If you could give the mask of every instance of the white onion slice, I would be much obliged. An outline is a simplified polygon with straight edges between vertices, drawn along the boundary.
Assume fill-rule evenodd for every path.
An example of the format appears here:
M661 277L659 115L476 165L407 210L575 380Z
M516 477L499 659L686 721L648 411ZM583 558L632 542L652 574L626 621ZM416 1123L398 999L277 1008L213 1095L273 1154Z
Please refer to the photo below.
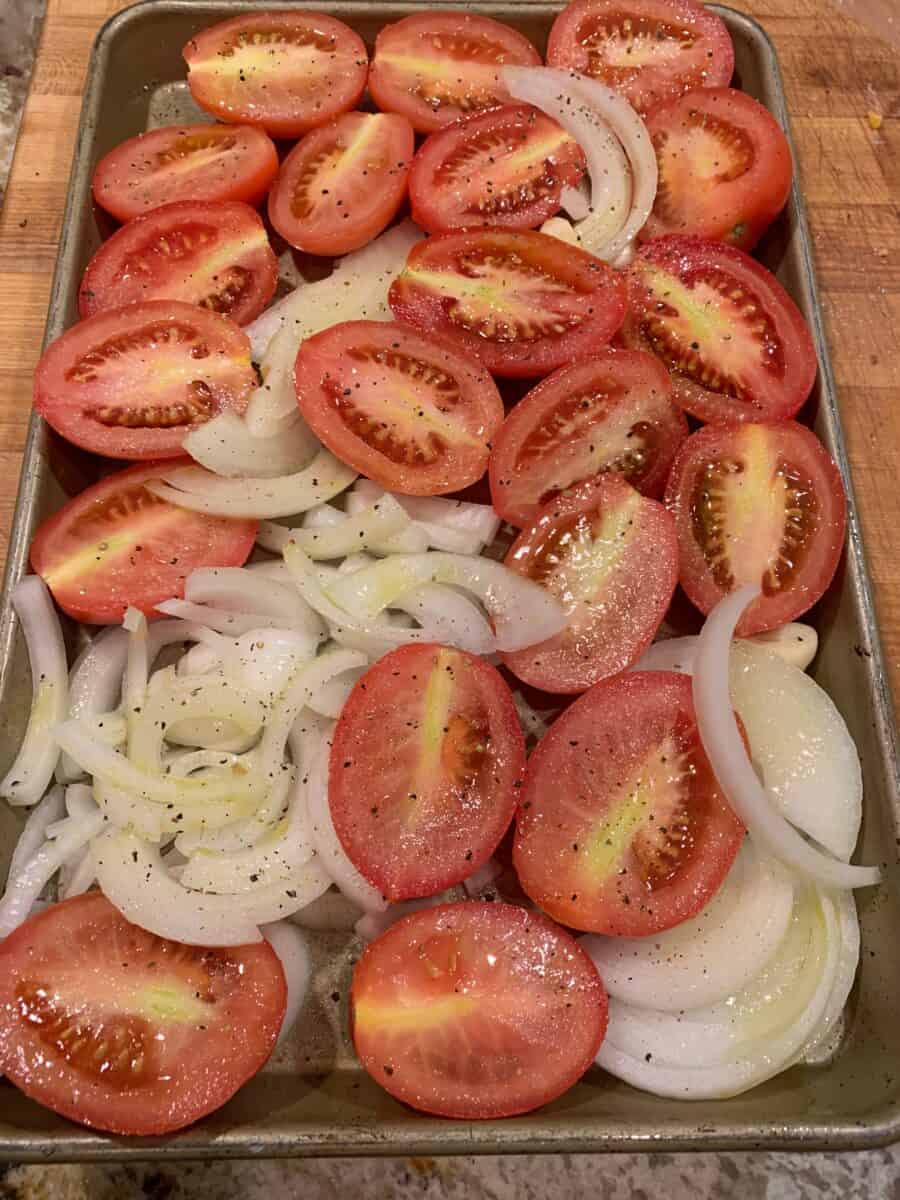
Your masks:
M289 536L313 560L335 560L386 542L410 525L410 520L404 508L388 493L373 502L364 506L357 513L340 517L339 521L328 528L304 528L293 530Z
M7 874L9 879L13 879L20 874L25 865L38 851L46 839L48 827L60 821L66 815L65 794L61 787L55 786L47 794L30 812L13 851Z
M758 778L746 750L734 715L729 688L729 655L734 628L747 605L760 593L757 586L746 586L723 598L709 614L699 637L692 680L699 735L714 772L728 800L762 850L825 887L837 888L867 886L877 883L882 875L877 867L858 867L845 864L813 846L775 808Z
M775 654L789 664L801 670L806 670L815 658L818 647L818 634L812 626L798 622L790 622L773 630L753 635L745 640L751 644Z
M840 1022L856 977L860 954L860 933L857 913L853 892L845 890L832 896L836 906L841 941L837 967L832 987L824 1012L810 1039L803 1048L802 1062L819 1063L828 1059L836 1048L834 1044L840 1031Z
M68 717L73 718L109 712L118 704L128 649L128 634L120 627L109 627L97 634L77 659L69 675ZM83 774L68 755L62 754L56 770L56 778L61 783L71 783Z
M591 205L590 201L583 191L577 187L565 186L560 193L560 205L562 209L572 220L581 221L588 217L591 211Z
M267 477L295 474L308 464L319 448L319 443L297 409L295 400L295 419L270 436L253 435L243 417L231 412L223 412L189 432L183 443L184 450L199 464L217 475L228 477L250 476Z
M92 849L88 846L70 869L64 868L60 870L59 889L59 900L65 900L80 895L89 890L96 878L96 868Z
M261 577L241 567L223 568L197 568L188 577L185 584L185 600L192 603L204 604L240 614L262 615L270 619L261 623L257 628L273 623L283 627L299 630L313 637L320 638L324 636L324 626L320 619L292 585Z
M336 675L319 689L308 701L308 707L314 712L325 718L337 719L356 683L368 669L368 664L355 667Z
M416 497L387 493L372 481L360 478L346 497L347 511L354 514L364 505L389 495L402 507L414 524L424 542L420 547L408 546L395 537L381 546L372 547L383 553L414 553L423 551L429 547L454 553L479 554L495 537L501 522L491 506L441 497Z
M496 637L479 605L468 596L449 585L441 584L424 584L400 595L394 601L394 607L409 614L417 620L427 640L454 646L474 654L485 655L495 653L497 646Z
M265 800L249 817L236 821L217 829L201 829L179 833L175 840L175 848L188 859L201 849L224 854L238 853L253 846L273 829L276 823L283 818L293 800L293 789L303 787L303 780L285 763L269 783Z
M97 805L94 798L92 789L88 784L77 783L66 787L65 792L65 805L66 811L70 817L79 818L85 818L92 815L97 811Z
M277 620L265 613L240 613L180 599L171 599L160 603L155 607L158 612L189 622L204 626L211 631L234 638L241 636L255 629L264 628Z
M261 932L272 947L282 966L287 987L287 998L285 1012L275 1046L281 1045L295 1024L306 998L312 971L312 962L307 940L297 926L286 920L263 926Z
M20 623L27 649L32 679L32 701L25 733L14 762L0 783L0 794L13 806L33 805L40 800L52 780L59 756L59 748L50 731L65 718L68 706L68 671L65 647L60 623L47 587L39 576L30 575L19 581L12 590L11 603Z

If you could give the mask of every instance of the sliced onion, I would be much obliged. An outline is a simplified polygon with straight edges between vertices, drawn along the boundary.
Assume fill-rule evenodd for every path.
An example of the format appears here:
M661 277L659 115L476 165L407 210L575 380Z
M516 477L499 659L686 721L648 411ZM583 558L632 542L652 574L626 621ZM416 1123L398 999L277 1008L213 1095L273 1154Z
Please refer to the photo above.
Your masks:
M465 594L446 584L424 584L399 596L394 602L394 606L414 617L418 622L427 640L455 646L474 654L486 655L494 653L497 647L496 637L479 605Z
M368 663L353 668L336 675L319 689L314 697L308 701L308 707L314 712L327 719L336 719L340 714L348 698L356 683L368 669Z
M287 989L287 998L285 1012L276 1045L282 1044L296 1022L306 998L312 971L312 962L307 940L294 923L281 921L263 926L261 931L279 959L284 972Z
M112 787L99 780L94 782L94 797L110 824L118 828L129 829L145 840L156 844L161 843L163 836L163 824L166 813L164 807L133 794ZM176 831L172 828L169 833Z
M347 511L352 513L384 496L391 495L414 523L425 543L418 547L404 545L397 536L381 546L372 547L384 553L420 553L429 547L454 553L479 554L495 537L501 522L491 506L441 497L415 497L388 493L369 480L360 479L347 495Z
M223 673L231 676L258 694L273 699L282 693L289 681L302 664L312 661L316 655L320 638L318 634L315 638L295 629L266 628L250 630L228 646L223 659Z
M852 891L843 891L832 896L836 907L841 941L837 967L833 983L825 1009L810 1039L804 1047L801 1056L803 1062L817 1064L827 1060L833 1054L840 1030L841 1019L856 977L860 953L860 935L857 911Z
M51 733L52 729L65 718L68 707L68 673L65 646L59 620L47 587L39 576L30 575L19 581L12 590L11 603L20 623L27 649L32 679L32 700L26 731L15 760L0 784L0 794L13 806L33 805L40 800L52 780L59 756L59 748Z
M88 846L71 868L65 867L60 871L59 888L59 900L66 900L88 891L95 881L96 875L96 869L92 849Z
M786 662L800 670L805 670L809 667L816 655L818 647L818 634L812 626L804 623L790 622L773 630L753 635L746 640L751 644L775 654Z
M709 614L699 637L692 680L694 701L699 734L713 770L728 800L762 850L825 887L837 888L867 886L877 883L881 876L879 868L851 866L837 860L812 845L777 810L767 796L748 755L734 716L729 688L729 656L734 629L745 608L760 593L757 586L746 586L723 598Z
M63 788L56 785L30 812L14 849L7 874L9 879L13 879L19 875L27 862L36 854L46 839L48 827L60 821L66 815L65 794Z
M185 584L185 599L189 602L208 605L236 613L265 616L271 620L260 622L256 628L262 628L271 623L282 627L296 629L316 638L324 637L324 626L320 619L291 585L263 578L241 567L225 568L197 568L188 577Z
M170 599L157 605L156 610L161 613L203 626L214 632L235 638L255 629L263 628L272 622L273 618L264 613L238 613L223 609L179 599Z
M303 779L284 763L281 768L269 782L265 800L249 817L231 823L218 829L203 829L179 833L175 840L175 848L187 859L201 850L224 854L239 853L256 845L260 839L266 836L285 815L293 800L293 789L303 787Z
M591 211L591 202L580 188L568 186L562 189L560 196L560 204L562 209L572 220L581 221L588 217Z
M363 507L355 514L341 518L329 528L303 528L292 531L291 536L298 546L312 559L334 560L386 542L410 525L410 520L403 507L391 496L386 494L374 502Z
M128 634L120 627L109 627L100 632L80 654L69 675L68 717L73 718L109 712L118 705L128 650ZM69 784L83 774L68 755L62 754L56 770L57 781Z
M217 475L228 477L256 476L267 477L290 475L302 470L316 454L320 444L300 414L294 402L295 418L276 433L268 436L253 435L243 417L231 412L223 412L189 432L183 443L185 451L199 464Z
M128 734L128 756L133 758L132 745L136 721L145 702L150 669L148 641L148 624L145 614L129 606L122 624L128 633L128 645L126 667L122 687L122 701L126 718Z
M92 789L88 784L76 784L68 786L65 790L65 807L69 816L75 818L85 818L94 814L97 810L97 805L94 798Z

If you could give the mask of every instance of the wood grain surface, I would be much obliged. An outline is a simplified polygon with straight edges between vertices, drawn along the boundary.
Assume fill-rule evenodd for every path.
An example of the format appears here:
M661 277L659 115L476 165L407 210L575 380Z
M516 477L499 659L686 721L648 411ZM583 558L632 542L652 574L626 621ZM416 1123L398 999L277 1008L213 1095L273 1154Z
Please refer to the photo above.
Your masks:
M900 696L900 315L900 62L896 50L823 0L736 0L735 5L759 19L774 41L781 62L798 153L800 178L809 210L820 289L885 650L895 696ZM83 85L92 39L103 20L126 5L117 0L48 0L46 23L0 224L0 555L5 553L30 405L32 371L39 355Z

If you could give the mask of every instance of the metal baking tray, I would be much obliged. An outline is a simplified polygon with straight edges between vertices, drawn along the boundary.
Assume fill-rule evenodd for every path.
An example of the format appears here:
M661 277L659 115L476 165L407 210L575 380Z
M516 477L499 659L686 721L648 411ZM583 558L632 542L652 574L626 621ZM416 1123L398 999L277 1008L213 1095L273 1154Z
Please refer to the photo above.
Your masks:
M900 907L896 867L900 806L896 736L811 259L810 242L800 190L795 186L788 208L761 246L761 257L787 287L811 324L820 362L817 386L805 415L836 458L848 487L850 520L847 550L836 580L813 616L822 640L813 673L839 706L859 747L865 779L865 810L859 857L887 865L889 882L858 896L863 948L859 975L833 1052L819 1065L796 1067L739 1098L715 1102L678 1102L641 1093L594 1068L561 1099L530 1115L503 1121L467 1122L436 1119L415 1113L391 1099L359 1068L346 1037L346 1000L355 943L346 935L319 935L315 940L316 967L310 998L293 1040L224 1108L178 1136L127 1140L93 1133L42 1109L8 1084L0 1083L0 1156L7 1160L197 1158L262 1155L418 1154L737 1149L838 1149L881 1145L900 1137ZM260 0L148 0L113 17L99 32L91 58L46 329L48 342L75 320L79 276L107 229L106 218L91 205L90 182L93 165L118 142L153 125L201 118L186 89L180 49L193 33L220 18L276 5ZM27 550L37 522L97 475L98 463L51 435L32 417L8 559L0 625L0 770L12 761L27 718L31 690L27 659L9 604L8 590L27 568ZM487 0L427 5L384 0L316 0L308 6L337 16L357 30L371 47L380 26L425 7L463 8L493 16L523 31L542 49L559 4ZM737 84L764 103L786 129L788 120L776 55L766 34L754 20L716 4L735 44ZM21 818L3 806L0 812L0 866L5 870Z

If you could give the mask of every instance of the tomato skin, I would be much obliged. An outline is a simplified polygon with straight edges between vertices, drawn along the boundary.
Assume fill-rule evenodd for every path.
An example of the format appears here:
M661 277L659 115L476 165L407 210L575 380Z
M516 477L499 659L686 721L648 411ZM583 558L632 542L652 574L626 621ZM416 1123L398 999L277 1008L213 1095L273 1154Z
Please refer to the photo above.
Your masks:
M409 183L413 221L431 233L443 233L485 225L515 229L536 228L559 210L562 188L576 186L584 174L585 162L581 148L553 119L528 105L510 105L467 116L429 136L414 158Z
M568 362L588 355L607 343L619 327L625 313L626 293L623 278L603 261L547 235L530 231L480 229L461 233L435 235L412 247L404 270L392 283L388 300L396 318L424 331L434 330L450 338L496 376L525 378L545 375Z
M675 401L688 413L707 423L778 420L796 415L808 397L816 377L817 363L811 333L799 309L775 277L746 253L720 242L690 236L670 235L644 243L628 270L628 308L619 336L626 347L653 352L671 373ZM691 321L690 307L703 310L702 321ZM683 317L678 306L686 296L690 311Z
M431 133L472 112L481 111L509 101L510 96L498 77L501 65L541 66L540 54L526 37L492 18L469 13L433 11L413 14L382 28L377 37L368 82L370 94L380 109L405 115L419 133Z
M649 936L688 920L703 908L721 886L742 843L745 830L720 791L697 734L690 677L668 672L628 672L596 684L560 715L531 754L517 819L513 861L524 891L550 916L573 928L613 936Z
M764 594L747 607L735 632L742 637L776 628L802 615L821 598L835 574L843 549L846 527L846 498L840 472L815 434L795 421L708 426L690 435L675 458L666 491L666 504L675 517L679 543L681 586L695 607L707 614L724 595L747 583L761 584ZM754 521L738 523L728 515L734 511L739 522L743 495L754 501ZM741 486L732 485L732 505L722 489L737 478Z
M279 960L267 942L224 950L205 950L160 939L132 925L96 890L55 904L34 915L0 943L0 1069L16 1087L46 1107L82 1125L121 1135L162 1135L181 1129L220 1107L265 1064L275 1044L286 1006L285 978ZM190 1015L180 1020L174 1011L160 1021L158 995L169 983ZM107 1043L107 1059L93 1054ZM146 1008L139 1006L146 985Z
M262 131L248 126L195 125L162 127L126 140L115 147L97 164L91 187L96 203L123 223L168 203L179 201L241 201L254 207L262 200L278 170L278 154L270 138Z
M143 301L172 299L209 308L243 325L257 318L275 294L279 267L261 220L255 210L240 202L220 203L176 202L134 219L114 233L98 250L86 269L79 291L79 312L83 319L101 311Z
M352 1038L362 1064L376 1082L397 1099L427 1113L468 1120L507 1117L532 1110L559 1097L590 1068L606 1033L609 1003L599 974L575 939L540 914L512 904L467 902L436 906L408 915L367 946L354 970L350 1014Z
M490 468L491 499L496 512L505 520L519 527L531 524L541 508L560 492L609 471L621 474L642 493L655 499L662 494L675 452L688 433L687 419L671 400L672 387L667 373L653 356L637 351L607 348L596 352L589 360L562 367L539 383L510 411L493 441ZM596 448L604 458L584 460L585 447Z
M746 94L731 88L700 88L653 108L644 118L657 154L661 181L652 213L640 235L642 241L670 234L690 234L723 241L749 252L785 205L791 190L793 167L789 144L779 124L763 105ZM710 160L717 151L725 160L711 165Z
M276 138L296 138L356 105L365 90L369 60L363 40L346 24L323 14L295 10L247 14L227 19L197 33L181 52L188 67L188 83L193 97L200 106L223 122L258 126Z
M31 565L48 585L58 606L75 620L94 625L120 623L129 605L139 609L151 620L159 616L154 607L166 599L183 597L185 578L198 566L242 566L254 547L258 522L188 512L155 497L142 486L164 467L177 464L141 464L115 472L78 494L47 518L36 531L30 550ZM135 521L131 539L124 539L120 523L131 515Z
M283 163L268 200L269 219L274 227L293 247L319 255L341 255L364 246L391 223L405 197L410 164L414 151L414 131L406 119L396 114L349 112L307 134L291 151ZM352 164L342 179L340 160L332 167L330 157L335 154ZM360 159L359 138L367 138L365 157ZM295 211L297 204L304 206L301 217ZM324 160L324 166L316 174L316 163Z
M81 448L112 458L148 461L182 455L185 434L221 410L242 412L256 383L248 337L230 319L181 301L153 300L103 311L69 328L44 351L34 375L34 407L60 435Z
M734 48L724 22L697 0L572 0L555 20L548 39L546 64L585 73L622 93L639 114L694 87L717 87L729 84L734 67ZM658 50L663 59L659 62L652 61Z

